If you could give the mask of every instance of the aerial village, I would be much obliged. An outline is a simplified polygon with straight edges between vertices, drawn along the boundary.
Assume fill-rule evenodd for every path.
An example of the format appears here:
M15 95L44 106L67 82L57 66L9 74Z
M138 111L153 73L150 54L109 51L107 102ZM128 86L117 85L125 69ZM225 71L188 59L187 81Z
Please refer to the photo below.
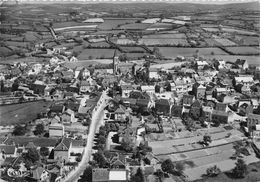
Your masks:
M5 41L0 48L3 52L1 56L0 67L0 176L2 181L29 182L150 182L226 181L230 180L251 181L260 181L260 64L259 59L259 29L243 31L234 25L235 20L230 20L237 29L235 33L225 25L226 21L211 19L214 13L206 11L209 19L203 19L204 14L200 15L196 14L197 20L186 14L173 17L158 16L158 12L152 11L149 17L145 14L135 12L137 19L128 17L127 13L118 15L90 11L87 16L76 11L51 18L55 20L37 18L48 24L47 28L33 23L33 31L25 29L30 25L25 12L21 13L21 20L14 14L11 20L2 20L0 27L2 34L1 39ZM34 5L27 5L39 14L41 7ZM27 8L17 5L7 5L22 11ZM223 21L221 26L212 27L216 21ZM245 45L255 38L258 42L252 45ZM256 17L260 12L251 11ZM107 20L103 17L117 16ZM119 16L126 17L120 21ZM15 26L16 21L22 21ZM246 48L246 53L240 52Z

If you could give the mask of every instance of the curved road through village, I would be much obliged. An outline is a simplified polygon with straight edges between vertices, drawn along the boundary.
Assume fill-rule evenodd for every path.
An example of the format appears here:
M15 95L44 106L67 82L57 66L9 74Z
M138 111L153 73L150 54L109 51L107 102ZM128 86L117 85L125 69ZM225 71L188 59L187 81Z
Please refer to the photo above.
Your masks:
M104 108L106 107L107 101L109 98L104 90L100 98L100 99L97 104L96 108L94 110L92 117L92 121L89 128L89 132L87 140L87 144L84 150L84 153L81 161L75 169L76 170L71 171L62 181L67 182L76 182L82 174L88 165L90 158L92 154L92 149L94 141L95 134L97 130L103 119L104 113Z

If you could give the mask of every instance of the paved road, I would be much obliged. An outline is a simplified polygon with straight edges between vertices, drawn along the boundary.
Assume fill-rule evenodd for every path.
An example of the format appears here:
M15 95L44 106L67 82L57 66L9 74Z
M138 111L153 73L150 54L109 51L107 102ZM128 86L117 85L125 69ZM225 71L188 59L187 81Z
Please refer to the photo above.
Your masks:
M76 169L70 172L66 178L61 181L68 182L75 182L79 179L80 175L84 172L85 169L88 165L88 163L92 154L92 148L95 134L98 127L102 121L104 113L104 109L106 105L106 100L110 98L106 95L106 91L105 90L102 94L101 98L103 98L102 101L103 102L98 103L96 112L93 112L91 125L90 125L88 137L87 142L87 144L85 148L85 152L84 153L81 161Z

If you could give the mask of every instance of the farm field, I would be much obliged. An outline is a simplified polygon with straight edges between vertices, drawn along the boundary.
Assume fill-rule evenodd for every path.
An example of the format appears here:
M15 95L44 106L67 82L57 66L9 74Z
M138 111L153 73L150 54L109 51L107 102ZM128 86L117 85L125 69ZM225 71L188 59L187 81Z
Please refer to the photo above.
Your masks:
M81 25L79 26L73 26L58 28L54 28L55 31L63 31L68 30L79 31L90 30L94 29L99 25Z
M152 25L151 24L139 23L135 23L131 24L128 24L120 26L119 29L134 30L143 30L148 28Z
M149 55L149 53L126 53L126 56L131 59L135 59L142 58L145 56Z
M92 43L88 45L91 47L102 47L109 48L110 46L111 45L106 42L95 42L97 43Z
M83 60L76 62L67 62L63 65L66 67L71 69L75 69L77 67L87 67L91 65L104 64L108 64L112 63L112 59L106 59L98 60L92 59L94 60Z
M117 39L115 42L120 45L126 45L135 44L136 42L132 40L125 38L119 38L121 39Z
M159 47L160 53L167 58L174 58L180 55L189 57L194 55L196 52L196 50L199 50L199 55L203 55L203 56L207 55L211 55L213 51L214 53L214 55L227 55L227 53L222 50L218 48L183 48L165 47ZM152 50L154 48L152 47L148 47Z
M247 35L256 35L256 33L254 32L252 32L244 30L229 28L224 28L226 27L222 28L222 32L223 31L231 33L237 32L238 34Z
M56 29L60 28L69 27L77 26L92 25L88 23L84 23L72 21L71 22L67 22L57 23L53 23L53 28Z
M169 39L185 39L187 38L185 34L184 33L180 33L172 34L164 33L166 34L157 34L145 35L141 38L150 39L164 39L162 38Z
M132 52L143 53L147 51L141 47L135 47L137 46L133 47L127 47L121 46L121 49L127 52Z
M0 47L0 57L5 57L11 55L12 55L12 51L6 47Z
M235 62L237 59L241 59L249 61L248 62L248 64L256 65L260 66L260 56L249 56L233 55L205 55L207 56L203 56L207 59L213 59L213 58L217 59L221 59L225 61Z
M239 45L253 45L258 46L260 41L260 39L258 37L246 36L237 35L236 37L235 35L235 40L239 42Z
M156 24L152 24L149 28L150 29L170 29L174 28L175 25L174 25L170 23L154 23Z
M214 39L210 38L206 38L208 39L204 39L204 40L207 44L209 46L221 46L221 44Z
M240 47L226 47L226 49L234 54L251 55L251 54L256 55L260 53L260 50L254 47L250 47L242 46Z
M252 169L260 169L260 162L256 162L248 165L248 172L249 172L245 177L245 178L238 179L234 179L229 177L224 173L222 173L215 177L207 178L202 179L194 181L195 182L227 182L232 182L234 181L239 182L252 181L250 182L259 181L260 179L260 171L255 171Z
M138 20L134 19L106 19L105 18L104 23L99 24L97 28L101 30L110 30L118 28L121 25L134 23Z
M0 106L0 125L4 125L23 124L33 120L37 118L37 114L42 112L46 112L46 111L48 107L51 103L50 102L38 101L37 102L33 102L18 104L10 105Z
M26 48L30 43L29 42L25 42L11 41L6 41L4 42L6 46L10 46L21 47Z
M202 28L203 30L211 32L218 32L220 30L218 28L208 27L206 28Z
M215 41L224 46L234 46L237 44L227 39L221 38L219 39L215 39Z
M179 45L185 46L189 46L189 44L186 39L171 39L161 38L163 39L156 38L152 39L148 38L144 38L139 40L139 44L143 44L148 46L159 45L157 46L164 45L171 45L175 46L181 44Z
M95 59L100 58L112 58L114 53L114 49L85 49L78 55L78 59L81 60L85 60L91 58Z

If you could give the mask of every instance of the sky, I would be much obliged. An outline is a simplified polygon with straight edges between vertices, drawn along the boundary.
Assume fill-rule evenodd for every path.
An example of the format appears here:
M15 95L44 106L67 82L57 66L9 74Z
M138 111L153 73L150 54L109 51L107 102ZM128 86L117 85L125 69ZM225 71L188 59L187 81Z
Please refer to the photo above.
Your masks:
M115 3L128 3L133 2L137 3L142 2L148 3L157 2L176 3L186 3L184 2L191 3L210 4L219 4L236 3L240 3L251 2L260 1L260 0L18 0L19 2L24 3L55 3L62 2L81 3L110 3L108 2ZM17 1L15 0L1 0L4 1Z

